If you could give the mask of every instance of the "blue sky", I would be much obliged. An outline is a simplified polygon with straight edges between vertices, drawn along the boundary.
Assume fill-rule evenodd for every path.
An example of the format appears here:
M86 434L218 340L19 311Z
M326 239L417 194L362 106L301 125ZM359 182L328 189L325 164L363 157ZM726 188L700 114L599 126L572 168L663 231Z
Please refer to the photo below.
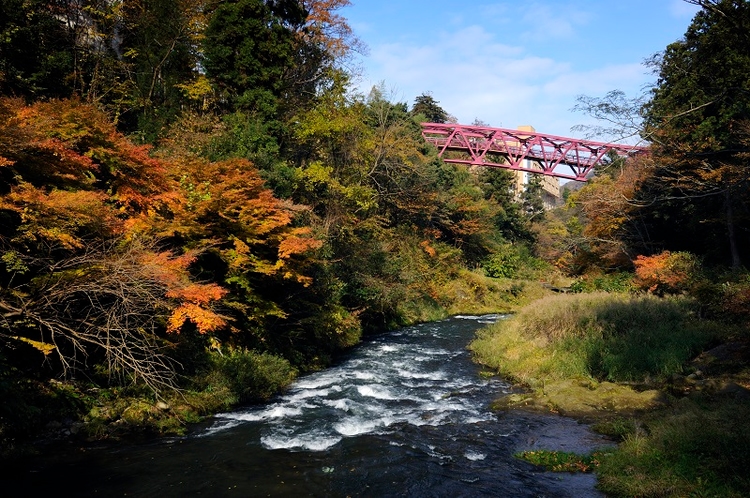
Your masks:
M392 100L412 104L416 96L428 92L461 123L468 124L477 119L496 127L514 128L523 124L533 125L539 132L568 136L581 135L570 131L572 126L593 123L590 117L571 111L579 95L599 97L614 89L623 90L628 97L636 97L646 92L657 77L642 62L683 36L698 8L681 0L469 0L351 0L352 4L338 12L347 19L358 38L368 46L368 54L359 58L363 73L356 85L365 95L373 85L383 83Z

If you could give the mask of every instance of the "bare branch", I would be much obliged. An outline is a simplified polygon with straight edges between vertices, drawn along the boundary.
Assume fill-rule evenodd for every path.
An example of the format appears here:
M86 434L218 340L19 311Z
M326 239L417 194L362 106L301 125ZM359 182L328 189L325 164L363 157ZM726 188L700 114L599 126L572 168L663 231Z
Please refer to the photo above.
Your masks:
M58 359L66 375L85 370L89 358L103 359L111 382L122 383L142 382L155 391L176 387L176 369L180 365L167 354L168 343L158 336L170 309L170 304L166 297L166 286L154 276L160 274L144 262L143 254L153 250L135 241L122 249L113 244L88 249L85 253L58 262L45 278L35 279L32 292L24 294L7 291L0 293L0 312L8 330L22 321L33 324L38 336L32 339L54 345Z

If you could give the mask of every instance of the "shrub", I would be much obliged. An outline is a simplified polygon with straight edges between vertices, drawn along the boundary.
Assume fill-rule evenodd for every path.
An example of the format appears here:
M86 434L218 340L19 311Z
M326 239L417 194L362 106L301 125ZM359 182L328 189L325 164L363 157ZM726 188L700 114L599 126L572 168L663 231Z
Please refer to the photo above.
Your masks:
M721 285L720 292L714 294L719 294L718 312L730 319L741 323L746 322L750 319L750 276L747 276L739 282L726 282Z
M488 276L495 278L515 278L518 271L521 265L521 257L517 250L511 250L512 246L506 246L501 250L490 257L484 262L483 267Z
M686 252L673 252L665 251L657 255L651 256L638 256L634 262L636 278L634 282L637 287L657 295L674 294L687 292L698 279L701 272L701 264L695 256Z
M523 245L504 244L498 251L484 260L482 266L487 276L495 278L535 278L540 272L549 272L551 268L549 264L531 254L527 246Z
M597 291L626 293L634 290L633 278L633 274L628 272L615 272L617 273L585 275L570 285L572 292L595 292Z
M259 401L266 400L290 384L296 376L297 372L286 359L267 353L260 353L248 350L232 350L225 354L212 353L213 372L212 381L214 388L220 388L222 383L236 395L238 402Z

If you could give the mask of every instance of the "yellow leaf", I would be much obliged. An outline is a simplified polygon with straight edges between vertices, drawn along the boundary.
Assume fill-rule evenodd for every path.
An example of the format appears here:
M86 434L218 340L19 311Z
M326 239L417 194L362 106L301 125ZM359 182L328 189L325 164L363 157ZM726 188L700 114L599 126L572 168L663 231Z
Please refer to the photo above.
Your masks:
M40 341L33 340L25 337L13 336L12 338L26 343L30 345L41 352L46 356L56 349L56 346L52 344Z

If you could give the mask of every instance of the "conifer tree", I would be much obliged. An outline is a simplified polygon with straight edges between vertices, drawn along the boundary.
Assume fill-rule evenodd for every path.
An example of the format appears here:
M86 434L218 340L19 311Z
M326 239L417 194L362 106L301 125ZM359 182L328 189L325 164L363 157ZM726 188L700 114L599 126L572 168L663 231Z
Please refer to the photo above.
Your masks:
M711 240L709 233L727 241L725 245L733 267L739 267L742 262L740 245L750 242L746 237L742 241L740 234L747 226L749 214L745 206L750 192L750 169L747 165L747 158L750 153L750 75L750 3L742 0L697 0L692 3L702 6L682 39L668 46L663 54L653 62L658 72L658 81L645 108L645 133L653 142L652 149L659 158L660 166L650 186L654 189L649 195L672 201L672 206L661 204L662 216L670 216L683 233L702 232L701 240ZM673 227L670 232L678 237L677 243L694 250L694 234L681 241Z

